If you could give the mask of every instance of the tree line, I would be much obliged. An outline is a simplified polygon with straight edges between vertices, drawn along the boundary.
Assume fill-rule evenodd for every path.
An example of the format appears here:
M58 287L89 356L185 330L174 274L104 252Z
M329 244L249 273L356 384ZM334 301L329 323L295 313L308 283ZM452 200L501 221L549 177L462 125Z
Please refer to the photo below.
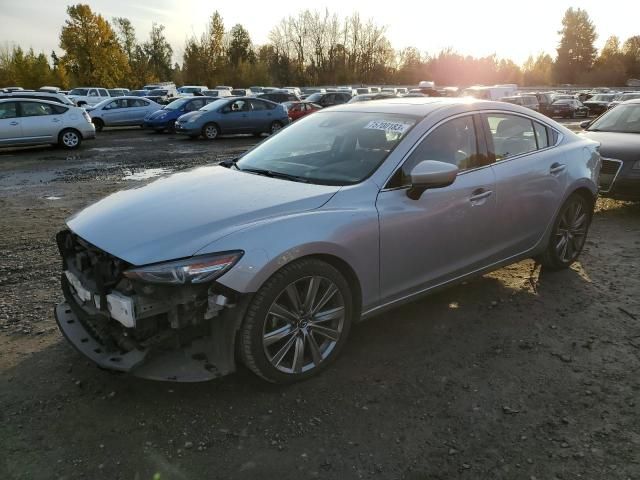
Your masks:
M544 53L529 57L522 66L494 55L479 57L466 56L447 48L432 56L412 47L395 51L386 36L386 28L355 14L341 18L335 12L306 10L282 19L271 31L265 44L255 46L247 29L239 23L227 29L221 16L216 10L211 16L203 34L187 38L181 63L172 63L173 49L166 38L163 25L154 23L147 39L140 41L129 18L119 17L108 20L83 3L67 7L67 19L61 29L59 47L64 52L60 57L53 51L50 56L8 44L0 50L0 86L18 85L28 89L52 84L65 88L80 85L138 88L151 82L172 81L178 84L213 85L226 84L237 86L272 85L415 84L422 80L434 80L436 84L465 86L473 84L515 83L525 85L583 84L621 86L630 78L640 78L640 34L622 41L616 35L607 39L599 53L594 45L597 35L595 25L585 10L569 8L564 14L556 58Z

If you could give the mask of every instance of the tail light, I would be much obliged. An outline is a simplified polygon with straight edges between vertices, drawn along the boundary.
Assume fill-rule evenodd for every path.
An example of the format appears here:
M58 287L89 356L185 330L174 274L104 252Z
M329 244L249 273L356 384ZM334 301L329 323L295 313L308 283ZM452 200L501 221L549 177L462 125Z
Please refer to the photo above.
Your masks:
M82 115L85 119L87 122L92 123L92 120L90 116L87 112L83 110Z

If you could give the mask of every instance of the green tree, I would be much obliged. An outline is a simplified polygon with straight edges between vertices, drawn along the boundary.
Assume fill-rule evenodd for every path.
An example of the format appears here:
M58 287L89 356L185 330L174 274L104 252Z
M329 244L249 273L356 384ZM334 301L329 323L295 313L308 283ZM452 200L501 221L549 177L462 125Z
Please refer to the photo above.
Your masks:
M241 62L251 62L255 60L255 57L252 48L252 44L249 32L240 24L236 24L230 31L230 40L227 52L227 56L230 64L236 66Z
M607 40L595 62L594 67L588 77L590 83L614 86L625 85L626 77L624 57L619 40L617 36L610 36Z
M596 57L596 50L594 43L597 37L594 25L585 10L569 8L565 13L562 22L562 28L558 33L562 36L557 50L556 71L557 80L561 83L575 83L581 80L586 73L590 71Z
M552 58L549 54L541 53L535 58L532 56L529 57L523 66L523 83L527 86L542 86L551 85L553 82L553 72L554 62Z
M100 14L94 14L89 6L85 4L79 4L67 7L67 13L69 17L65 22L60 37L60 46L65 52L63 62L73 76L75 81L82 84L112 87L120 85L126 81L130 73L129 63L126 54L118 42L116 34L110 24Z
M142 46L147 57L151 75L161 81L165 81L171 77L172 73L172 59L173 51L164 34L164 25L153 23L149 38L149 40Z
M630 37L626 40L623 46L622 51L624 58L624 62L627 76L633 78L640 78L640 35Z

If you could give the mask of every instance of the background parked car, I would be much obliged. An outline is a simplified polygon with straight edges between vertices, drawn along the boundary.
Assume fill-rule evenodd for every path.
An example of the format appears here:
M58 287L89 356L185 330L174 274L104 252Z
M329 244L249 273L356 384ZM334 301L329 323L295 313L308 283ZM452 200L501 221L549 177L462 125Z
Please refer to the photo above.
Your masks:
M42 144L56 144L69 149L77 148L83 140L95 138L95 129L87 112L82 108L43 100L23 99L0 99L0 145L5 146L35 145Z
M613 101L609 104L609 108L612 108L626 101L631 100L640 99L640 92L623 92L625 93L618 94Z
M113 89L108 89L108 91L111 97L118 97L128 95L130 95L130 90L125 88L115 88Z
M96 105L105 99L110 97L109 93L107 89L94 87L81 87L72 89L67 96L78 106L89 105Z
M156 89L149 91L145 97L146 98L154 102L159 104L164 105L168 104L176 95L172 94L169 90L165 89Z
M255 92L254 92L250 89L234 89L230 92L232 96L253 96Z
M203 90L201 93L202 95L210 97L221 98L233 96L231 92L231 90L225 89L210 89L206 90Z
M617 94L595 94L583 103L589 110L589 114L594 115L599 115L609 109L611 102L613 102Z
M258 136L264 133L274 133L290 122L285 106L273 102L253 97L246 97L236 98L227 99L219 99L194 112L188 113L179 117L175 125L176 132L195 138L201 135L206 139L213 140L221 134L230 134L251 133Z
M22 98L42 100L51 101L62 104L66 105L75 106L74 102L69 99L66 95L60 93L56 93L25 91L17 91L13 92L0 94L0 98Z
M177 89L178 95L179 96L192 96L197 93L202 94L205 90L209 90L207 86L192 86L186 85Z
M150 91L145 89L142 89L138 90L134 90L129 92L128 96L145 97L147 96Z
M533 95L516 95L502 98L501 101L519 105L539 112L540 106L537 97Z
M316 93L309 96L305 100L308 102L314 103L319 105L322 107L329 107L334 105L343 104L349 102L353 97L350 93L344 92L336 92L334 93Z
M162 106L146 98L142 98L133 96L127 96L114 99L108 99L93 107L86 108L95 126L97 131L101 131L105 126L143 126L145 117L149 114L161 109Z
M268 93L264 93L257 96L258 98L271 101L276 103L280 103L292 101L300 101L301 99L296 95L286 91L282 90L278 90Z
M294 121L302 117L315 112L323 108L323 107L317 104L307 101L302 101L300 102L287 102L283 103L288 112L288 115L291 120Z
M554 117L574 118L579 117L587 117L589 113L589 109L583 105L580 101L574 98L570 98L568 99L563 99L555 100L550 107L551 109L549 116Z
M161 109L146 115L144 119L144 127L152 129L158 132L167 131L173 132L175 128L175 123L178 118L186 113L196 111L215 100L215 97L195 96L176 99Z
M220 85L222 86L217 86L213 89L218 90L225 90L230 91L234 89L232 88L234 87L230 86Z
M353 103L384 99L397 98L397 96L392 94L386 93L370 93L368 94L361 94L356 96L351 99L346 103Z
M586 129L581 135L600 143L600 153L602 157L602 163L599 180L600 195L622 200L640 201L640 99L625 102L606 112L596 120L583 122L580 126Z

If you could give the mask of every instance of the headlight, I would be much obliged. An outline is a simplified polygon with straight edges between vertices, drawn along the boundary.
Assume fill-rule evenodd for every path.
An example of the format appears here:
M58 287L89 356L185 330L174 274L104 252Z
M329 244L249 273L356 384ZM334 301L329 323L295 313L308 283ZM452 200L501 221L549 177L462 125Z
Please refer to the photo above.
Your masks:
M236 251L193 257L186 259L131 269L124 272L126 278L152 283L181 285L190 283L197 284L209 282L219 277L231 268L242 256L244 252L240 251Z
M187 123L196 121L197 120L202 116L202 114L198 114L193 116L192 116L187 119L186 121Z

